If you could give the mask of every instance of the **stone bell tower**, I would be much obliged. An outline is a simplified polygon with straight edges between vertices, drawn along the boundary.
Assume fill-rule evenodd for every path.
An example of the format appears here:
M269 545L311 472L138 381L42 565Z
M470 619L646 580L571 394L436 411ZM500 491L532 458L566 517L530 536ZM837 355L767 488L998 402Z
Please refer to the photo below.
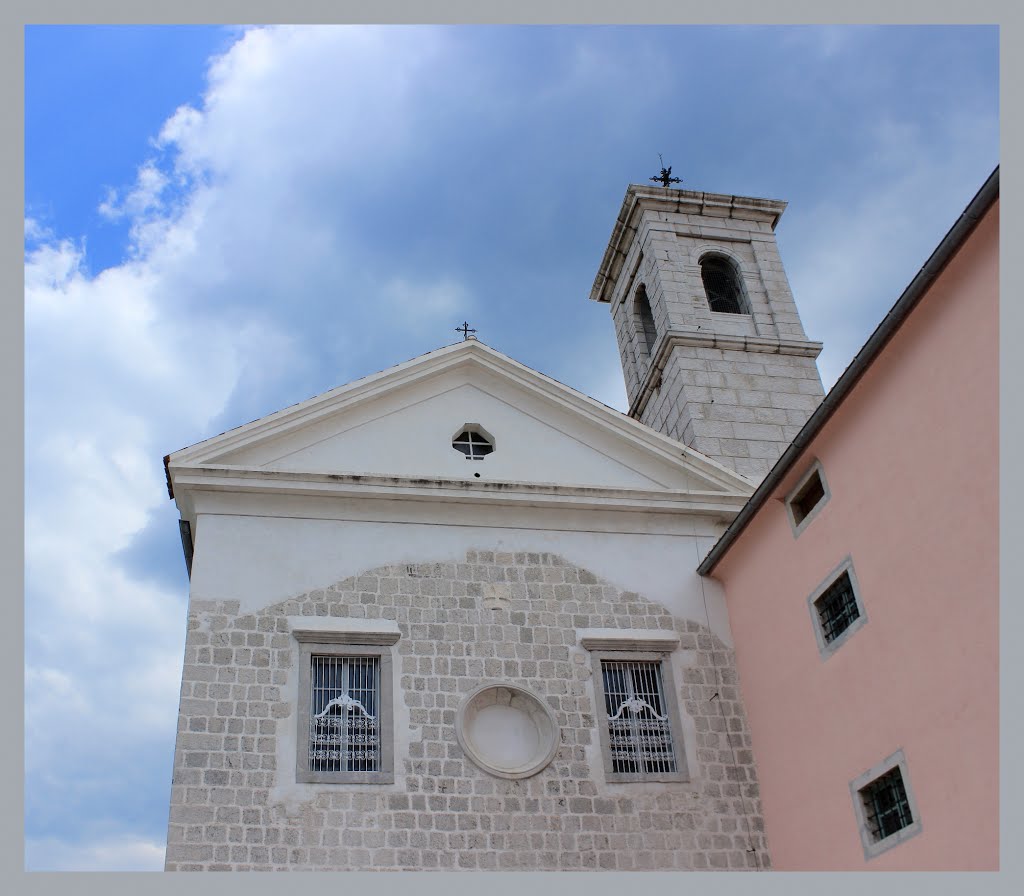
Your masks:
M815 361L823 345L806 338L778 252L774 229L787 204L780 201L630 184L589 297L611 306L630 405L628 415L754 480L760 482L820 402L824 392Z

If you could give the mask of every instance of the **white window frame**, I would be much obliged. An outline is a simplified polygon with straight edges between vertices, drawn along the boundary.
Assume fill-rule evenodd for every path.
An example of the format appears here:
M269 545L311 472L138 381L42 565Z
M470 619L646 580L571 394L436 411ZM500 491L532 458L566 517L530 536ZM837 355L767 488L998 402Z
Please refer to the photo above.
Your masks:
M784 499L787 515L794 538L798 538L823 509L831 497L831 492L820 461L816 458ZM804 488L815 474L819 478L824 494L810 511L798 523L794 509L794 502Z
M452 449L463 456L465 460L479 462L483 461L497 450L496 439L478 423L466 423L452 436ZM455 442L466 436L472 452L473 441L467 438L470 433L474 434L485 440L490 446L490 451L480 455L466 454L459 449L455 447Z
M858 631L868 621L851 555L847 556L812 592L807 599L819 652L823 660L828 659ZM831 641L826 641L820 615L816 603L844 574L848 575L854 599L859 615L844 631Z
M922 830L921 817L909 779L906 758L903 749L899 749L883 761L865 772L849 783L865 858L869 860L916 835ZM912 818L911 824L904 827L882 839L875 839L870 827L861 792L882 776L890 772L898 767Z

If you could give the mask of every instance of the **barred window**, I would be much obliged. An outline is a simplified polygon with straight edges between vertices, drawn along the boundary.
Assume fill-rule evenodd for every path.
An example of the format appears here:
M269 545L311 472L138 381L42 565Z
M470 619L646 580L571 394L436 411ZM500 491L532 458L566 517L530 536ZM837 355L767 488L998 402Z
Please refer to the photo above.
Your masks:
M310 716L307 745L310 770L332 772L375 772L380 770L380 670L379 657L339 657L313 654L311 658Z
M851 558L847 557L809 596L808 603L820 654L825 660L850 638L867 620L865 608L860 596L859 589Z
M902 750L897 751L850 783L851 794L860 829L860 836L866 859L870 859L917 834L921 829L920 814L909 783L906 758Z
M730 260L719 255L707 255L700 259L701 276L710 309L715 312L739 314L748 313L739 274Z
M911 825L914 819L900 769L896 767L873 781L861 790L860 794L864 809L868 831L873 841L878 842Z
M297 781L311 783L389 783L393 781L393 737L391 713L391 655L387 647L380 646L309 642L302 639L315 637L315 633L303 633L300 640L299 701L296 769Z
M831 643L847 630L860 615L849 574L845 572L814 602L821 625L823 637L826 643Z
M670 672L663 656L610 654L600 654L595 657L599 665L599 725L608 781L654 781L687 780L686 769L679 732L678 712L669 682Z

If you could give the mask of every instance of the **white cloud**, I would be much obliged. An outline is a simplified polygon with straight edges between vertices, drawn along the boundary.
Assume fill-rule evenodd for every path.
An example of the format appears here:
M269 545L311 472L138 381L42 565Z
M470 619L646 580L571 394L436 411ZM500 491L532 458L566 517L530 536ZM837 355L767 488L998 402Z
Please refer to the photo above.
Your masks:
M123 200L119 199L117 191L113 189L108 190L107 198L99 205L98 210L103 217L114 220L126 215L138 216L158 210L162 207L161 195L169 183L168 178L159 169L153 161L149 161L139 168L135 185L126 195Z
M56 838L27 838L25 842L25 870L30 871L163 871L165 849L164 844L142 838L116 837L87 843L74 843Z
M419 320L440 316L445 317L470 307L470 300L464 287L457 279L447 277L435 283L414 282L400 277L388 280L383 285L379 296L387 306L393 308L406 318L411 317Z
M203 107L182 107L166 122L132 185L109 193L99 212L130 224L132 249L127 261L90 276L82 244L56 237L32 217L25 219L26 433L26 751L29 797L64 787L70 801L97 800L96 815L117 811L102 805L102 782L117 775L116 757L159 747L169 759L175 725L184 629L184 594L129 572L117 557L152 519L167 514L162 455L213 434L211 424L233 403L234 415L267 413L264 396L288 379L310 375L303 340L333 323L318 320L310 301L329 306L332 293L343 303L335 349L362 344L362 323L383 316L394 330L412 332L427 316L447 314L469 302L464 286L451 276L415 281L390 270L373 285L358 277L335 194L323 188L408 144L415 110L408 99L419 69L437 53L439 34L341 28L251 30L213 65ZM124 836L78 845L56 839L29 839L29 866L76 869L162 867L163 845ZM74 761L67 761L68 742L54 735L54 718L74 734Z
M978 172L978 159L985 157L985 147L997 146L997 123L969 110L950 110L944 122L945 135L941 140L911 122L880 118L869 135L871 150L848 173L849 189L833 192L815 207L790 211L791 219L782 224L781 249L807 337L825 342L818 363L826 389L831 387L971 199L957 185L972 183L979 188L985 173Z

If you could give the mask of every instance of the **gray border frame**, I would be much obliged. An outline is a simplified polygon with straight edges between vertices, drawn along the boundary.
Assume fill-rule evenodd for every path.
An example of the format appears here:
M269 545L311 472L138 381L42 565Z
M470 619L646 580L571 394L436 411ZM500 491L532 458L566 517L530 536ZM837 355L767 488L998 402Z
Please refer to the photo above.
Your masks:
M341 644L329 641L299 641L299 669L296 753L296 782L322 784L394 784L394 727L392 697L392 655L390 647L381 645L367 645ZM305 747L309 726L309 706L307 697L310 687L310 660L313 653L326 656L377 656L380 662L380 688L379 703L381 763L379 772L317 772L309 770L308 755Z
M784 502L794 539L802 533L828 503L831 498L831 491L820 460L816 457L805 472L785 497ZM801 521L797 523L792 505L796 497L816 472L824 490L824 496Z
M671 654L669 650L656 652L624 650L590 650L596 701L595 720L598 728L606 783L643 783L688 782L690 778L678 704L679 700L669 659ZM613 773L608 729L605 723L605 696L601 666L602 660L619 661L660 662L665 697L676 754L678 771L674 773L640 774Z
M913 793L908 774L906 758L903 749L899 748L888 757L850 782L850 789L860 833L865 859L869 860L920 833L922 829L920 812ZM877 779L898 766L913 820L911 824L880 840L874 840L869 828L860 791Z
M848 641L850 637L867 623L868 619L851 555L848 555L837 567L832 570L807 598L807 603L817 644L822 660L826 660ZM830 642L826 642L820 619L815 603L824 593L844 573L848 574L859 615L839 636Z

